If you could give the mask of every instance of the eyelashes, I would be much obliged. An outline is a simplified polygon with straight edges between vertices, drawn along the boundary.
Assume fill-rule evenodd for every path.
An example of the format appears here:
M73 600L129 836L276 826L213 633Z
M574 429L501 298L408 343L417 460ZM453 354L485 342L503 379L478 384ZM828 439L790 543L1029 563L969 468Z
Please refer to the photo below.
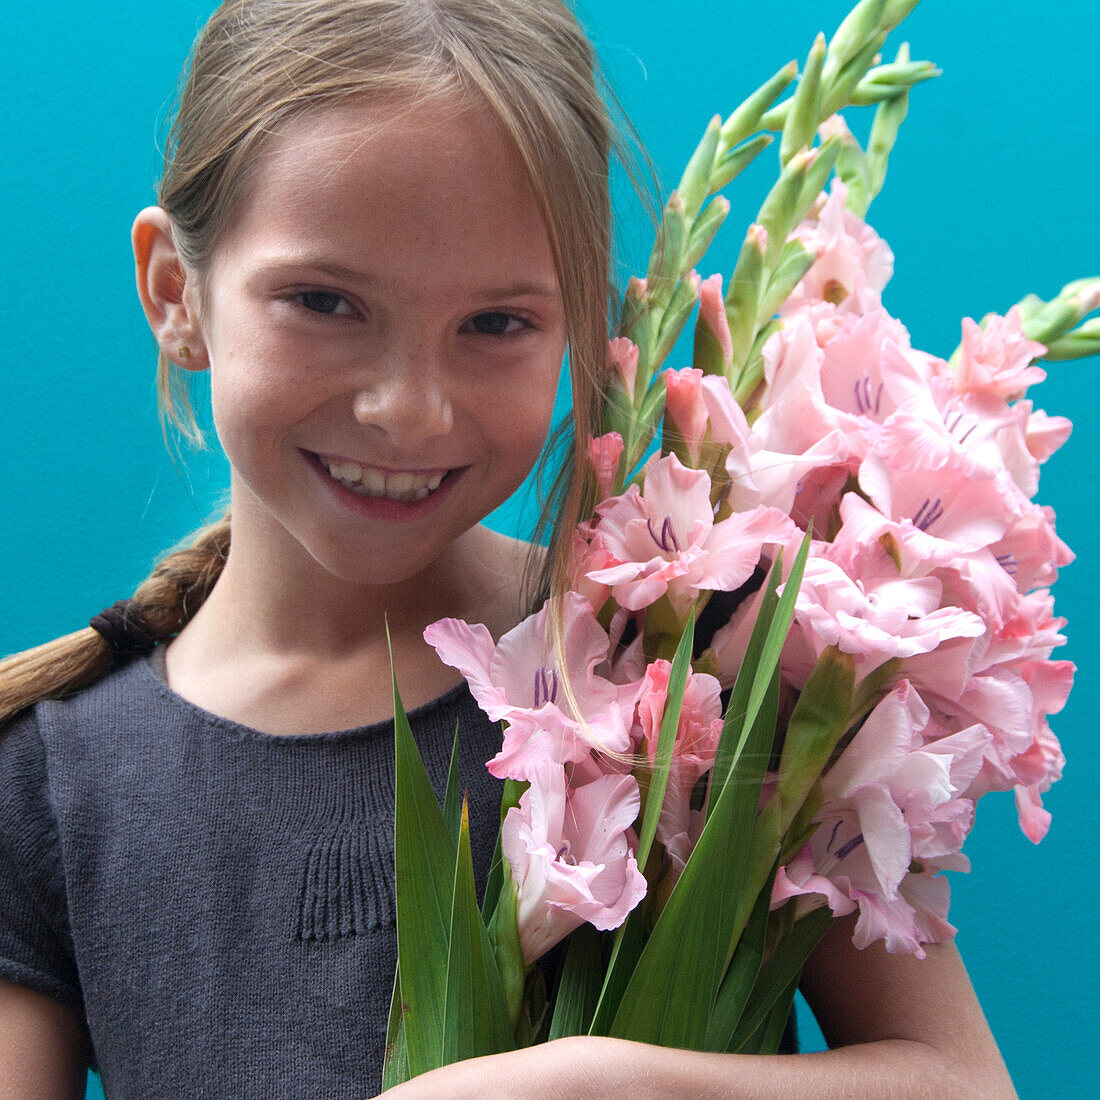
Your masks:
M460 328L460 332L489 337L515 337L534 330L536 326L524 317L502 310L488 310L476 314L465 321ZM291 298L307 312L324 317L348 317L353 318L362 316L361 311L342 295L334 291L319 289L309 289L295 292Z
M517 335L532 328L531 324L523 318L503 311L488 311L476 315L468 320L463 327L482 335L493 336L508 336Z
M294 299L308 311L322 315L357 316L358 312L344 297L332 291L320 290L305 290L294 295Z

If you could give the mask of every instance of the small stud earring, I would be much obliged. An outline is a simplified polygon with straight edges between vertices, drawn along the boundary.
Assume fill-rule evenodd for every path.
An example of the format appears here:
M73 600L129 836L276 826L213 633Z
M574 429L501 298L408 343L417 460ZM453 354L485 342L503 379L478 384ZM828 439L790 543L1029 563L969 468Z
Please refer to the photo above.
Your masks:
M181 360L187 360L190 356L190 348L183 344L178 351L178 358Z

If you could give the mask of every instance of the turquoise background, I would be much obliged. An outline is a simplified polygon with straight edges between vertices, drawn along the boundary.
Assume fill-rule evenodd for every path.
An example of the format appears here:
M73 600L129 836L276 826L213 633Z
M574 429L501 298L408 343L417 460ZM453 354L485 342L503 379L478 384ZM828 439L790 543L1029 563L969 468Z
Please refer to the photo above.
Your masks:
M0 652L19 650L80 626L91 614L132 590L158 554L207 517L222 493L225 472L216 454L194 456L178 470L163 450L155 417L152 346L133 291L128 231L134 212L152 199L158 132L183 56L209 5L197 0L157 5L52 3L3 7L0 32L0 233L5 245L0 314L7 366L0 421L3 444ZM1004 310L1030 290L1048 297L1070 279L1100 272L1096 122L1100 116L1094 59L1099 17L1087 0L1040 5L1006 0L925 0L903 29L916 57L935 60L945 75L916 90L884 193L871 209L871 221L896 251L896 274L884 298L921 348L947 355L958 342L960 317ZM1036 849L1018 832L1010 796L987 798L967 848L975 870L953 879L958 942L1022 1097L1087 1096L1096 1073L1096 836L1089 787L1100 760L1089 715L1100 712L1096 668L1100 635L1091 582L1099 423L1091 404L1098 362L1051 364L1049 380L1032 393L1042 408L1074 418L1075 435L1046 468L1040 499L1057 509L1060 532L1080 556L1057 586L1059 611L1070 618L1068 655L1082 668L1071 702L1054 723L1069 758L1065 778L1046 799L1055 816L1050 835ZM581 11L621 97L670 186L712 112L727 112L785 60L804 56L817 29L830 34L849 7L848 0L730 1L695 4L589 0ZM706 269L729 271L736 245L775 169L771 152L729 191L734 207L725 249L716 250ZM650 234L626 188L618 188L627 274L642 261ZM522 522L511 512L497 519L509 529Z

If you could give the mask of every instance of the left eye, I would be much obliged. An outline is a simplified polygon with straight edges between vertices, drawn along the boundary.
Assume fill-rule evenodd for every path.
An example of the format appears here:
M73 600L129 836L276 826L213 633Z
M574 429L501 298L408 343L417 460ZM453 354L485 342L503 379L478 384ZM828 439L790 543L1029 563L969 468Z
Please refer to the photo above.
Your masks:
M354 311L348 302L341 295L328 291L317 290L301 292L295 295L295 299L309 311L327 315L354 315Z
M479 334L496 336L503 335L511 335L522 330L526 326L526 322L515 316L504 312L486 312L475 316L468 321L467 325Z

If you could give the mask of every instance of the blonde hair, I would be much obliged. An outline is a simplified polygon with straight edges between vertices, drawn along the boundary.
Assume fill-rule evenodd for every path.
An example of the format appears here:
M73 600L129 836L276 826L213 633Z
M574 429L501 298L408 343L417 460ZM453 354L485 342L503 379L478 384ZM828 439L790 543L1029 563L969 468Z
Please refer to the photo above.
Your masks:
M202 280L223 234L244 203L262 144L286 121L353 97L403 97L413 102L439 97L481 103L493 113L523 162L548 231L562 296L574 403L572 421L557 438L568 442L536 532L550 535L545 566L527 576L539 598L566 591L572 531L593 492L577 445L591 436L607 369L608 304L611 296L611 221L608 176L614 136L592 46L570 10L559 0L226 0L211 17L194 45L166 148L158 201L170 216L180 257ZM133 597L151 636L164 641L182 629L212 589L230 550L229 514L161 561ZM110 667L113 653L98 632L88 628L0 662L0 721L42 698L64 694L90 684ZM158 364L157 387L163 425L201 442L185 377L162 355Z

